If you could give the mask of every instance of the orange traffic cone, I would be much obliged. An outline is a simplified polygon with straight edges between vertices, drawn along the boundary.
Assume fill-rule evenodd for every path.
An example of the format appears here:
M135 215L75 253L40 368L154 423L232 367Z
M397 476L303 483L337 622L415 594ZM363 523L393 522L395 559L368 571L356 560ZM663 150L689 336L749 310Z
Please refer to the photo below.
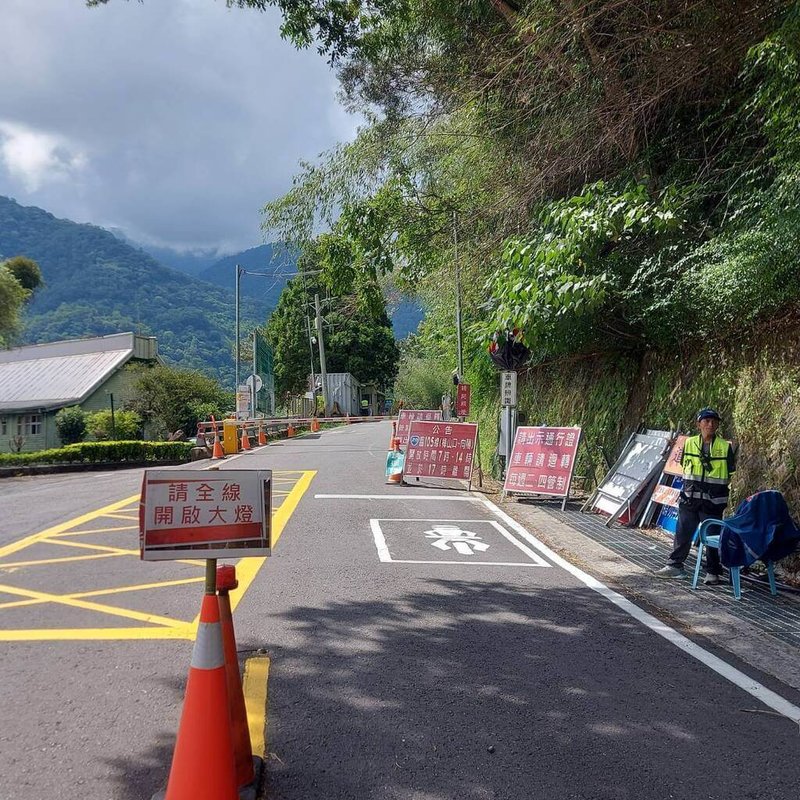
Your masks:
M214 594L206 594L203 599L197 635L194 647L182 714L166 792L165 800L238 800L238 796L226 681L225 658L223 650L218 597Z
M268 441L263 425L259 425L258 442L259 446L267 445Z
M295 430L291 423L289 423L287 429L287 438L290 438L295 436Z
M212 451L212 460L225 459L224 451L219 436L219 428L212 415L212 424L214 428L214 439Z
M224 653L232 738L237 785L241 787L252 783L255 777L249 729L240 673L230 601L229 591L238 587L233 564L217 567L216 587L218 592L219 611Z
M310 430L315 433L320 431L320 427L319 422L317 418L313 416L311 423Z
M240 447L242 451L250 450L252 449L245 425L243 423L241 431L241 436Z

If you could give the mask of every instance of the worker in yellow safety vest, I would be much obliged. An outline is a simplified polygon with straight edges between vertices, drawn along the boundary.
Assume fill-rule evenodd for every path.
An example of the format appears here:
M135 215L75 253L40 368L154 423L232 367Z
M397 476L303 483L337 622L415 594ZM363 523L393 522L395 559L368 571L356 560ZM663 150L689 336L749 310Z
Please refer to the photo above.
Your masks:
M712 408L704 408L697 415L699 435L688 437L685 443L682 459L683 483L679 499L677 528L674 539L674 547L666 566L656 571L657 576L666 578L684 575L684 563L689 553L696 529L703 520L710 518L721 519L728 503L730 478L736 467L736 449L732 443L717 435L721 419L720 415ZM707 573L704 584L714 585L720 583L722 571L717 548L705 548L707 556Z

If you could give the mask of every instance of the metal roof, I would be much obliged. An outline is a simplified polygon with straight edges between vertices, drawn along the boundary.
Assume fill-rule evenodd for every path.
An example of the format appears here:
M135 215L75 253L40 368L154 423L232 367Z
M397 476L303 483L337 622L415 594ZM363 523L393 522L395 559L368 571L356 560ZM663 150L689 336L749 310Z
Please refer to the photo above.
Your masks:
M82 402L117 369L134 355L134 335L129 333L90 339L75 340L28 346L0 352L0 411L15 411L58 408Z

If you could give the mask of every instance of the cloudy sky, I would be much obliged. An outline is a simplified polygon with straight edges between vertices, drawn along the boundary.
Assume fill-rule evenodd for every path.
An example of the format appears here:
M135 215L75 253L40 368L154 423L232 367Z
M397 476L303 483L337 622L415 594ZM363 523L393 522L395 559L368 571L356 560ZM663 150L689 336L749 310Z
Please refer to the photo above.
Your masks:
M147 0L143 3L114 0L106 7L87 9L82 0L2 0L3 67L0 71L0 194L80 222L119 228L135 241L183 249L217 249L229 252L261 243L259 208L288 189L299 159L312 159L338 141L353 138L358 120L346 114L335 101L336 79L315 50L299 52L278 37L279 14L226 9L224 0Z

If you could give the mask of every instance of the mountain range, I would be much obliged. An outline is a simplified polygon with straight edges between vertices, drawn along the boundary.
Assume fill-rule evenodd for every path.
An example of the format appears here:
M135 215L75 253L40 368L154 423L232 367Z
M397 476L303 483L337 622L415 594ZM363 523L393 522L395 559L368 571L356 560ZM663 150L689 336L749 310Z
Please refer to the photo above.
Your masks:
M160 352L167 361L183 367L201 370L220 379L224 385L233 386L234 281L236 263L249 272L268 272L270 277L241 276L241 308L242 330L265 322L296 264L284 248L269 243L218 259L209 253L182 254L172 250L139 246L115 232L58 218L41 208L22 206L12 199L0 196L0 259L22 254L39 262L45 282L26 307L20 343L34 343L131 330L158 337ZM400 337L415 329L423 312L413 301L399 300L390 311L397 320L395 336Z

